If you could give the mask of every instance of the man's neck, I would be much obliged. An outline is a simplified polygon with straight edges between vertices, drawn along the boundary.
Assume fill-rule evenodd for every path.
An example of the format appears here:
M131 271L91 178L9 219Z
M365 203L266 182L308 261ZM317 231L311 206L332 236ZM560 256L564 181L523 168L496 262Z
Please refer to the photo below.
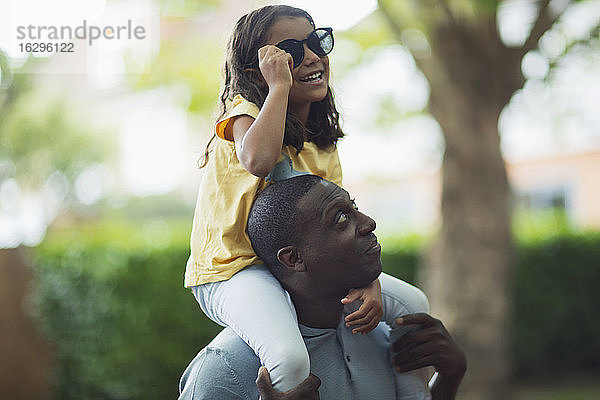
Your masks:
M295 306L299 323L306 326L316 328L336 328L342 317L344 305L341 302L341 297L324 300L322 299L309 299L297 294L291 294L292 300Z

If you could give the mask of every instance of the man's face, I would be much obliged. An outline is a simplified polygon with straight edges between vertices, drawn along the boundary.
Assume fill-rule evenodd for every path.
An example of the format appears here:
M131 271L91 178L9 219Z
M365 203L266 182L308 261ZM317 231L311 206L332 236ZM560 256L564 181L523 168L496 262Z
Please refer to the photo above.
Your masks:
M299 242L298 248L307 270L311 289L318 293L343 297L352 288L364 287L377 278L382 269L380 258L381 248L374 233L376 224L372 219L359 211L347 192L331 182L323 181L314 186L300 201L298 206L302 223L298 226Z

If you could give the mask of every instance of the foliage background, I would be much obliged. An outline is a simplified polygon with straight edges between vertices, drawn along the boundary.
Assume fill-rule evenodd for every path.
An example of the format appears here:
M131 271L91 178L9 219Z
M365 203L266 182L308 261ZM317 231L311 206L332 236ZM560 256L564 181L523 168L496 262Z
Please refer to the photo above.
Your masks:
M35 304L43 330L56 350L57 364L55 399L155 399L176 398L176 383L188 362L220 329L200 312L192 295L182 288L182 268L189 254L185 222L172 223L174 235L170 246L151 249L141 229L117 223L90 226L72 231L54 232L35 250L35 263L38 277ZM513 377L517 382L552 379L600 370L600 320L595 317L600 306L600 292L596 289L600 276L600 233L581 234L564 233L536 239L521 239L518 248L519 259L514 278L514 301L512 350L515 362ZM414 237L395 237L384 241L382 258L386 272L414 283L422 241Z

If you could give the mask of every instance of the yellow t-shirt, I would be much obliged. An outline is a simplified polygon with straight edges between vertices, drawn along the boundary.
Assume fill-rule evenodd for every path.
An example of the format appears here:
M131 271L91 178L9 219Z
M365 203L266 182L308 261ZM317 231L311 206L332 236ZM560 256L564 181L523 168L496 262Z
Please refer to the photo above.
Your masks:
M248 266L262 262L255 254L246 231L247 220L251 206L255 197L270 181L270 176L265 179L250 174L238 161L233 140L224 137L225 127L234 116L248 115L254 118L258 117L259 107L238 95L234 98L229 107L230 111L216 124L216 143L210 156L208 164L204 167L197 200L191 237L191 255L187 262L184 285L188 287L230 279L235 273ZM296 149L290 146L284 146L275 170L290 169L283 175L306 173L318 175L341 186L342 180L341 168L336 147L326 150L319 149L313 142L306 142L302 151L296 156Z

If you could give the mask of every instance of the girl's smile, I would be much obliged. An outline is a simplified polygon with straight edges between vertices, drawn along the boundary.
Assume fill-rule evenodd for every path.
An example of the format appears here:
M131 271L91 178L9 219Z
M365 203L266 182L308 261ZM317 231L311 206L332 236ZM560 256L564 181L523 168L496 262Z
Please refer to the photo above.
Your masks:
M323 72L321 71L317 71L307 75L304 77L299 78L300 81L306 83L310 84L317 85L324 83L323 76Z

